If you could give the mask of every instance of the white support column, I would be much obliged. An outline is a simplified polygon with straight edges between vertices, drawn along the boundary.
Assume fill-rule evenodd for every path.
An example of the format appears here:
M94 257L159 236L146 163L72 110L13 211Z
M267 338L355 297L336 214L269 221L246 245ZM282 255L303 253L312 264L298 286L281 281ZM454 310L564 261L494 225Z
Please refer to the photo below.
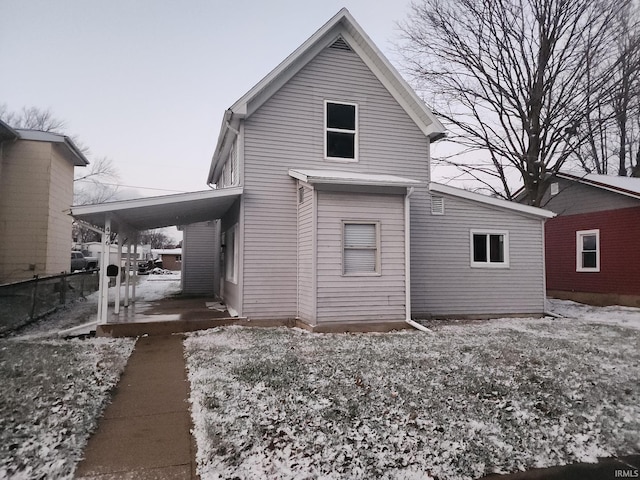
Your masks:
M136 298L136 287L138 275L138 255L137 251L138 243L138 238L137 234L134 238L134 272L132 286L132 293L131 302L135 304Z
M107 267L109 263L111 228L111 219L107 216L105 223L105 230L103 238L102 251L102 256L100 268L100 274L102 278L103 285L103 289L101 297L101 317L98 323L103 324L107 324L108 312L108 299L109 277L107 277Z
M104 258L103 254L105 247L106 237L106 233L102 231L101 236L101 250L99 258L99 269L98 273L99 277L98 304L97 319L97 323L100 324L102 319L102 311L103 301L102 301L105 290L106 289L104 279L105 275L104 274L105 267L104 266Z
M125 291L124 306L126 309L129 305L130 291L130 281L131 259L131 237L129 234L129 238L127 241L127 249L125 267Z
M114 312L117 316L120 310L121 290L121 278L122 260L121 262L122 254L122 241L121 236L119 233L117 236L118 247L117 250L117 257L116 264L118 268L118 273L116 277L116 284Z

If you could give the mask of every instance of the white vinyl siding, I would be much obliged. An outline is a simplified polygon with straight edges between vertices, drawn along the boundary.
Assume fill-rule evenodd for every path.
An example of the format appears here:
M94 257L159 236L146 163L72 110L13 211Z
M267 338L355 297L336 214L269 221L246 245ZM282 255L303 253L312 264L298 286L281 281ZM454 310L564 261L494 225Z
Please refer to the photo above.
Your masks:
M298 216L298 318L311 325L315 324L316 315L315 304L315 231L316 226L315 217L315 192L309 187L300 186L299 191L299 195Z
M343 221L343 275L380 275L379 256L380 251L379 222L351 222Z
M576 272L600 272L600 231L597 229L593 230L576 231Z
M485 206L472 201L445 195L446 215L438 216L428 215L430 228L425 231L426 258L418 258L412 253L412 273L419 269L426 278L426 283L417 285L419 292L412 288L412 301L413 313L415 317L429 316L538 314L544 312L545 305L543 244L544 238L543 222L539 219L496 208ZM470 260L472 238L469 230L481 232L509 232L509 268L472 268ZM414 196L412 196L412 215L415 207Z
M244 315L255 319L294 318L298 312L297 238L298 183L287 175L290 168L328 168L324 148L324 100L329 99L345 99L358 104L358 162L344 162L331 166L339 170L397 175L401 171L403 176L425 182L425 187L417 188L411 198L412 206L412 259L419 261L425 257L424 236L429 230L424 219L430 209L426 185L429 180L428 159L429 141L406 113L354 52L328 48L323 51L247 119L244 125L244 265L243 269ZM401 303L399 308L404 312L404 277L393 277L402 283L401 294L386 294L383 288L377 292L385 302ZM342 277L341 262L341 220L347 217L343 213L338 216L336 260L338 278ZM336 287L329 284L319 295L331 295L330 291ZM426 273L420 269L414 269L418 281ZM382 271L387 275L383 253ZM344 294L338 290L334 303ZM320 225L317 230L319 237L324 234ZM377 218L374 210L368 218Z
M375 321L393 321L404 320L405 308L404 201L404 195L384 195L317 191L317 323ZM380 274L356 275L344 275L342 262L344 225L359 223L377 226ZM342 222L345 217L351 219L347 222Z

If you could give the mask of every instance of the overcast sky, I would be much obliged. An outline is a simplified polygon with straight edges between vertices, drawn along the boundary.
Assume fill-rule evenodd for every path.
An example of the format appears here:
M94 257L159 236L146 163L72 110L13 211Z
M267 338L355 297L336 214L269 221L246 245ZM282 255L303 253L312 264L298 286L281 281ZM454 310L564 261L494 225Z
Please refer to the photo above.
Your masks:
M0 0L0 56L2 63L0 78L0 103L5 103L10 110L19 110L24 106L50 108L57 117L66 120L68 132L76 136L91 150L90 159L105 156L112 159L120 172L122 184L160 190L137 189L144 196L207 189L206 178L219 130L223 112L343 7L347 7L358 22L389 59L398 67L394 46L400 37L396 22L406 19L410 0L310 0L306 1L236 0L162 0Z

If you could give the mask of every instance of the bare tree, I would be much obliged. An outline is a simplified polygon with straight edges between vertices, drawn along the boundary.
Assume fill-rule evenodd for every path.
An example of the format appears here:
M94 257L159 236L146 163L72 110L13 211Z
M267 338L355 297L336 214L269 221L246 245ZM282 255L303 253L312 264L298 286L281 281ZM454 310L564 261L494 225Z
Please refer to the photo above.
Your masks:
M640 118L640 103L637 98L640 93L640 13L637 5L630 2L623 6L615 20L615 27L617 34L615 49L615 55L610 57L612 76L609 85L601 89L591 89L587 102L595 108L590 108L583 127L587 135L587 141L576 149L576 160L585 171L606 174L612 173L610 167L615 169L617 175L624 176L634 171L634 156L638 160L637 155L640 144L640 132L636 121ZM586 78L587 88L591 79Z
M139 243L145 245L150 244L152 249L160 249L165 248L169 245L172 244L172 240L160 229L155 229L149 230L139 233Z
M42 109L35 107L23 107L21 111L17 112L13 111L9 111L6 104L0 104L0 118L6 123L14 128L21 129L27 129L44 131L63 134L66 128L66 121L56 118L50 109Z
M523 187L530 204L539 206L550 181L549 175L555 173L588 137L580 127L589 113L590 90L600 90L608 85L611 77L610 60L615 34L612 24L621 5L615 0L421 0L413 4L409 20L402 27L407 41L403 48L407 66L419 87L432 95L434 110L449 126L450 140L460 147L455 156L445 162L462 168L464 172L479 181L493 194L512 199L515 192L514 186ZM478 157L486 158L484 163L476 161ZM469 161L471 151L476 158Z

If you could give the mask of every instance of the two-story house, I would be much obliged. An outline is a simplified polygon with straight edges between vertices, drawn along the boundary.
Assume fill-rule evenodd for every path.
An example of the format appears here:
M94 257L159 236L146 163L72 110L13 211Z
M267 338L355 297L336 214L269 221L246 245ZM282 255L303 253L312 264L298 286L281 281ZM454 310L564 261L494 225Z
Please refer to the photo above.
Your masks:
M472 317L541 315L545 309L544 221L554 215L548 211L493 198L430 182L430 145L446 134L443 126L344 8L225 112L207 180L210 191L73 208L72 215L112 232L178 224L183 230L182 286L185 293L218 293L233 314L262 322L288 320L317 331L348 330L384 330L405 325L411 318L440 317Z
M255 319L296 318L317 330L355 328L365 322L369 328L385 328L412 317L542 314L545 296L543 248L544 221L551 213L430 182L430 144L445 135L443 126L368 37L347 10L343 9L225 112L208 179L217 189L242 186L243 193L221 219L223 264L220 270L220 293L230 308L242 316ZM194 244L201 245L197 231L208 230L202 224L185 227L185 253Z

